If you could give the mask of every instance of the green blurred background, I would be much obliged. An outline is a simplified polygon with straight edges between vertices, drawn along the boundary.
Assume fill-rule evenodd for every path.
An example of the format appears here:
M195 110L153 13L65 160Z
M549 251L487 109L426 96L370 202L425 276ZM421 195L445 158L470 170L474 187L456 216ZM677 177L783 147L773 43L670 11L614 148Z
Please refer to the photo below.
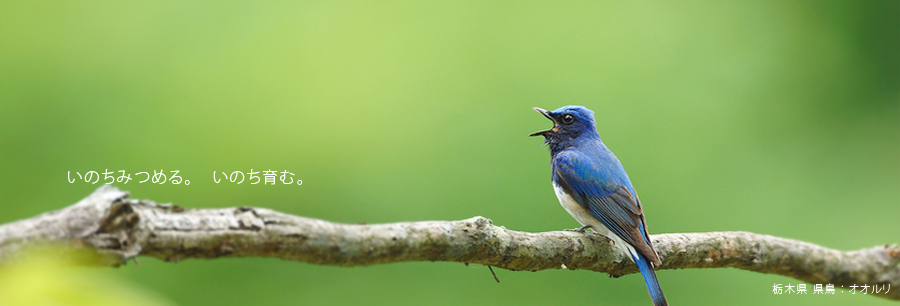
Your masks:
M66 182L66 172L178 170L192 185L116 184L134 196L196 208L251 205L342 223L462 219L481 214L510 229L539 232L578 226L558 204L549 183L549 154L539 139L525 136L551 124L530 107L554 108L573 103L595 110L600 134L625 165L645 205L651 232L749 231L802 240L845 251L900 241L900 1L801 1L561 2L250 1L242 2L200 1L105 2L1 1L0 10L0 224L76 203L101 185ZM84 295L55 293L42 278L65 288L67 279L99 295L108 283L121 284L122 295L154 304L289 305L309 304L438 305L651 304L639 275L616 279L588 271L497 272L502 283L496 284L485 266L427 262L344 268L256 258L189 260L175 264L142 257L139 267L0 270L0 279L31 274L33 282L7 282L7 294L77 303L98 304ZM796 284L796 279L732 269L662 270L658 277L672 305L879 305L890 301L846 292L830 296L772 295L773 283ZM213 184L211 171L248 171L252 169L290 170L303 186Z

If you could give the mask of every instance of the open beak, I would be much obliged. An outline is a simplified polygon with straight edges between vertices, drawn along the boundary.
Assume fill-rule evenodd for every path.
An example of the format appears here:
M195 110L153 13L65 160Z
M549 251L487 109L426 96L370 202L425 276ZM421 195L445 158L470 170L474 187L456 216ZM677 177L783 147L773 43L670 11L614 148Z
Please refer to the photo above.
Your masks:
M550 117L550 112L544 109L536 107L532 108L536 111L540 113L549 119L554 122L554 127L550 129L536 132L529 134L529 136L535 136L542 135L546 137L547 136L551 133L557 132L558 130L557 125L555 120L551 115Z

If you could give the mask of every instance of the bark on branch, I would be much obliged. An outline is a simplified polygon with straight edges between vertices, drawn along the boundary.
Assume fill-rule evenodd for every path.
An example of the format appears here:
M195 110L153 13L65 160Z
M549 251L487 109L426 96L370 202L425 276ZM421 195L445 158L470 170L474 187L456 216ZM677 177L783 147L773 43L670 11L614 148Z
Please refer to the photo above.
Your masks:
M491 220L480 216L458 221L433 221L362 225L341 224L286 214L263 208L244 207L213 209L188 209L146 200L134 200L115 187L104 186L74 205L28 219L0 225L0 264L21 256L29 247L49 244L88 254L92 264L118 266L137 256L148 256L176 262L182 259L255 256L271 257L324 265L355 266L412 261L447 261L482 264L514 270L579 269L604 272L616 277L637 272L635 265L622 255L614 252L609 240L600 235L561 231L537 233L520 232L493 225ZM764 273L784 275L814 284L857 285L890 285L890 292L873 295L900 301L900 245L885 245L854 251L839 251L805 242L746 232L710 232L651 235L653 242L662 260L661 269L708 268L731 267Z

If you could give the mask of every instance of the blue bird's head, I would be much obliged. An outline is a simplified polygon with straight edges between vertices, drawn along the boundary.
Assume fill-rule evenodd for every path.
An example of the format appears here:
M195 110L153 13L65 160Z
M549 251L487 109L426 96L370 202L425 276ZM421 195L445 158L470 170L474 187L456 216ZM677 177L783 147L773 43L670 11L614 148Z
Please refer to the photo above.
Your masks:
M594 112L582 106L565 106L553 111L549 111L536 107L533 109L542 114L553 122L554 126L550 129L537 132L531 134L528 136L536 136L541 135L545 137L545 143L547 143L553 152L566 147L572 146L576 140L582 137L595 137L599 138L595 127Z

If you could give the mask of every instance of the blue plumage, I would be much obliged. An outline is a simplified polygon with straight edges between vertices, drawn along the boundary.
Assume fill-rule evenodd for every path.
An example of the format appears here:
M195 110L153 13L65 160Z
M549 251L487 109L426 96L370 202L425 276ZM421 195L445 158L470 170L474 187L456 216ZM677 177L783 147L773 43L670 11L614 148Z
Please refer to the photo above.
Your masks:
M551 152L552 160L552 184L561 204L579 223L609 237L620 251L627 253L636 264L641 272L655 306L668 305L660 287L653 267L658 266L661 262L648 237L642 206L624 168L616 157L602 142L596 130L592 111L582 106L566 106L553 111L548 111L538 108L534 109L554 122L553 128L531 134L530 136L542 135Z

